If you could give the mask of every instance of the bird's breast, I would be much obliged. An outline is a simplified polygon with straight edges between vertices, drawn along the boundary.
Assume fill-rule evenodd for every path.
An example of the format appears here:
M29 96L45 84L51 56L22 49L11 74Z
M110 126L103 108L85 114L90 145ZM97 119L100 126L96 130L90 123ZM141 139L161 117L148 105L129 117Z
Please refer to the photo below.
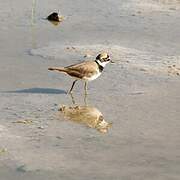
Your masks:
M82 79L89 81L90 81L94 80L100 76L101 74L101 72L98 72L91 75L92 76L87 76Z

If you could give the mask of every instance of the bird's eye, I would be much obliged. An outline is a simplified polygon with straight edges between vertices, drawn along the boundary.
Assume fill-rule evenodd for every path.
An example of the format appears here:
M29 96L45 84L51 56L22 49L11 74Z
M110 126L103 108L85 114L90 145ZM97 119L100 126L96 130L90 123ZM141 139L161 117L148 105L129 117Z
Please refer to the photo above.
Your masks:
M103 59L106 61L110 61L110 58L108 57Z

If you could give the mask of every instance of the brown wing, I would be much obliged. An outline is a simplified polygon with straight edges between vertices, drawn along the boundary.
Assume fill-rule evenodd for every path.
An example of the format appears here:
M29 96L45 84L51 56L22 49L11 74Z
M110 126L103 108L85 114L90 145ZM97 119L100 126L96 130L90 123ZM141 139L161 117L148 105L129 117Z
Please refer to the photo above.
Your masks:
M92 61L85 61L81 63L80 63L65 67L66 70L67 68L67 73L72 76L80 78L83 78L85 75L85 77L89 77L92 76L92 75L97 73L98 64L97 66L96 62Z

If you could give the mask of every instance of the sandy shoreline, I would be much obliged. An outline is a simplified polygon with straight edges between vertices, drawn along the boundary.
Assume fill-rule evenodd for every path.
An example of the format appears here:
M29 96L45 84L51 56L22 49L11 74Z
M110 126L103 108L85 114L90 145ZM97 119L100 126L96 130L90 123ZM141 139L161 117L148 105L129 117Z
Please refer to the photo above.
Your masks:
M3 180L47 180L51 179L74 180L94 179L103 180L115 179L130 180L160 180L179 179L180 158L179 151L180 124L179 120L180 114L179 108L180 102L179 84L180 62L179 52L180 44L179 29L180 31L179 12L180 5L178 1L111 1L107 0L89 1L51 1L37 2L34 12L34 17L32 17L32 0L13 2L8 1L0 2L1 17L0 44L1 52L0 73L0 175ZM101 133L93 126L68 120L59 115L58 109L63 105L67 107L84 106L83 84L79 82L75 88L73 105L71 96L65 94L72 82L67 76L46 71L48 67L54 65L64 66L84 60L94 58L96 54L106 49L110 54L115 63L108 66L101 77L97 80L89 84L89 93L86 100L87 105L103 116L106 121L112 124L107 133ZM42 19L53 10L60 10L65 19L58 27ZM88 53L88 58L83 57ZM9 21L5 21L7 16Z

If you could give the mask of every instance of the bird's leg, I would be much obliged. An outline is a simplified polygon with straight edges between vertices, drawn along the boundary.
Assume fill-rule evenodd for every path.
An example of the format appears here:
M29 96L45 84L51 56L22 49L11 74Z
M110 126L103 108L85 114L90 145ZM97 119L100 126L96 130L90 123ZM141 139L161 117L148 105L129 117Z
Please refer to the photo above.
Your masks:
M68 93L72 93L73 88L77 80L76 80L74 81L73 82L73 83L71 87L71 88Z
M85 95L87 95L87 81L85 81L84 87Z

